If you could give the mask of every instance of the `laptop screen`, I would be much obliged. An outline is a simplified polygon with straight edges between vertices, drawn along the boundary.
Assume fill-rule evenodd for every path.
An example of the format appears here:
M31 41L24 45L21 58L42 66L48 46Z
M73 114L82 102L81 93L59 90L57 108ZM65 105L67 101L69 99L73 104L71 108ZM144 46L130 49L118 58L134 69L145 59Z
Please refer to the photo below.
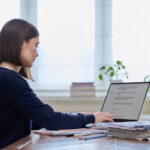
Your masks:
M110 113L116 122L117 121L122 120L122 121L127 120L125 121L134 120L138 120L138 119L140 115L143 104L146 97L147 92L149 87L149 83L147 82L133 82L131 83L111 83L108 91L104 102L102 107L101 111Z

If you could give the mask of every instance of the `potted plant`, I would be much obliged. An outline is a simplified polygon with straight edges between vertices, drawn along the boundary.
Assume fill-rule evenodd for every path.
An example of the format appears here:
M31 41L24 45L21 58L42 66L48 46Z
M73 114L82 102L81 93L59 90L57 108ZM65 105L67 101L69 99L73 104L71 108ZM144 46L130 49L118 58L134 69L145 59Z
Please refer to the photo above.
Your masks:
M117 59L116 63L111 66L102 65L104 66L100 67L99 72L100 70L99 77L99 78L101 81L104 80L104 76L108 76L109 77L109 81L112 82L113 80L117 81L116 80L118 81L119 79L119 81L123 79L124 78L128 78L128 73L127 73L125 65L123 65L122 61L118 60Z

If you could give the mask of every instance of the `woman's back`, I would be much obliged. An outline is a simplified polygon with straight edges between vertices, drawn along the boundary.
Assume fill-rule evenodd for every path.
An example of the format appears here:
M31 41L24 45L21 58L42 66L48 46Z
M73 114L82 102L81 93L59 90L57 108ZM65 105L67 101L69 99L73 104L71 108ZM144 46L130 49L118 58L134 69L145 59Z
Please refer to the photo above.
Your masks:
M19 74L11 70L4 68L0 67L0 148L6 145L8 145L8 143L10 143L30 134L30 132L31 120L21 112L11 105L10 101L13 101L13 99L11 99L12 95L9 91L13 88L14 92L16 87L14 83L15 82L22 82L19 79ZM16 77L18 80L14 81ZM17 91L16 92L17 94Z

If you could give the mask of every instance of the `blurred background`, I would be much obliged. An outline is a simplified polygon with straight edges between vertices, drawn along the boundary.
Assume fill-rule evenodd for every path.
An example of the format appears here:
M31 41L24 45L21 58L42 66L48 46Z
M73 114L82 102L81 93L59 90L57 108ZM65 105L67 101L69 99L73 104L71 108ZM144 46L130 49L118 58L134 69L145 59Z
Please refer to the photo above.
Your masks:
M120 60L123 64L128 74L128 78L120 77L121 82L140 81L149 81L150 69L150 8L149 10L150 0L12 0L0 0L0 29L9 20L15 18L23 18L36 26L40 33L40 43L38 49L39 56L32 67L32 72L35 82L30 84L35 91L41 96L46 97L46 95L50 97L59 96L69 96L71 86L73 82L80 82L85 83L89 82L94 84L96 91L98 97L102 96L104 98L110 82L109 78L106 77L101 81L98 76L100 67L104 65L107 66L114 65L117 60ZM96 99L96 103L99 98L93 98Z

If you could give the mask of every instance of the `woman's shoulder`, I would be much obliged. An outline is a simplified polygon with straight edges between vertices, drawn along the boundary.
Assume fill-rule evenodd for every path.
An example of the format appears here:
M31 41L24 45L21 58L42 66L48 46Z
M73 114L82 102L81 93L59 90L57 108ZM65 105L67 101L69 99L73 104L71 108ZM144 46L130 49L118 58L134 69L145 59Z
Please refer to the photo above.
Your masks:
M27 81L18 73L12 70L6 68L0 67L0 82L3 83L11 84L15 83L16 84L20 82L22 83L22 82L26 83Z

